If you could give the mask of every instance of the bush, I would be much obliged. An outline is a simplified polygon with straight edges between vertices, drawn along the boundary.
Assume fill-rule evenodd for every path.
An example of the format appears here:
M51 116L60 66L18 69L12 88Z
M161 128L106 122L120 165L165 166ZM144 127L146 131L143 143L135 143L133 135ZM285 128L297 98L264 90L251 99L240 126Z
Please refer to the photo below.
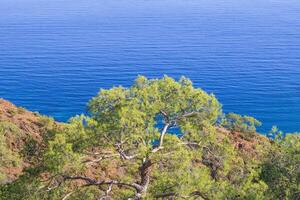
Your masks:
M299 188L300 178L300 135L292 134L287 134L285 138L275 143L275 144L262 164L261 169L261 179L268 185L269 189L269 194L272 199L300 199L300 186Z
M230 113L226 114L222 121L222 126L232 131L240 132L248 134L246 135L248 136L252 136L256 131L256 127L262 125L261 122L254 118L249 116L243 116L233 113Z
M6 132L5 128L1 125L3 125L1 122L0 127L0 185L7 182L6 175L3 170L3 169L13 167L15 167L19 165L20 161L19 155L11 150L8 145L6 135L5 137Z
M52 129L54 124L55 124L54 119L50 117L44 116L40 116L38 120L37 125L46 130Z

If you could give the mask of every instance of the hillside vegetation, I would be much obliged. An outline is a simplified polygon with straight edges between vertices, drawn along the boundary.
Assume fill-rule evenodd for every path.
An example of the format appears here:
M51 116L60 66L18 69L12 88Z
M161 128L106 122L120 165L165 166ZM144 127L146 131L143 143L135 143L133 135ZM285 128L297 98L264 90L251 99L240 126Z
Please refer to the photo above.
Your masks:
M82 115L71 118L67 124L57 123L53 119L19 108L4 100L0 100L0 200L65 200L69 199L79 200L84 199L88 200L163 199L245 200L271 200L275 199L286 200L300 200L300 137L296 134L284 134L275 127L268 134L269 138L256 133L256 127L262 124L251 116L243 116L233 113L223 114L221 105L215 97L199 88L194 88L190 80L183 77L178 81L166 76L161 79L148 79L140 75L130 88L118 87L100 91L88 104L89 115Z

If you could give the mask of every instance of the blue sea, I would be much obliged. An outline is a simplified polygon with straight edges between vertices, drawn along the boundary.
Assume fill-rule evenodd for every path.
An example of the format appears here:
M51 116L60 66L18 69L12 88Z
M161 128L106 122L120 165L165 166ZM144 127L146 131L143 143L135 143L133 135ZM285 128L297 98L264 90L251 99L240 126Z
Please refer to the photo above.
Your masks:
M251 115L263 122L262 132L267 132L274 124L284 131L291 132L300 131L300 0L294 0L0 0L0 97L7 99L20 106L51 116L60 121L66 121L72 116L85 112L88 100L96 94L100 88L108 88L119 85L130 86L138 74L152 78L161 77L166 74L177 79L183 75L189 77L196 87L201 87L210 93L214 93L223 105L223 111Z

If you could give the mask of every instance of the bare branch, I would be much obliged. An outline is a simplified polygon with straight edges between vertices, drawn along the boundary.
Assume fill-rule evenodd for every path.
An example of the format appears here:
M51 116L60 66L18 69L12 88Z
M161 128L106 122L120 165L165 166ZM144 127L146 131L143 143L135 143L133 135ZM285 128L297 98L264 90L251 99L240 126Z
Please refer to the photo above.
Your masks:
M158 147L156 148L155 148L150 152L155 153L163 149L163 147Z
M127 183L115 180L103 181L99 181L83 176L64 176L64 180L81 180L86 182L86 185L83 186L93 186L110 185L115 185L128 187L136 190L137 191L141 190L141 186L139 184L133 183Z
M112 189L112 185L113 187L112 183L107 190L106 193L107 197L108 196Z
M155 148L150 152L154 153L158 152L158 151L163 149L163 143L164 137L167 131L170 126L170 125L168 122L164 127L161 134L160 133L159 143L158 147Z
M186 113L182 115L177 117L175 120L176 121L181 120L181 119L195 116L201 112L197 111L191 111L193 112Z
M99 200L105 200L108 196L109 198L109 194L112 190L112 185L113 187L112 183L111 186L110 184L107 190L102 190L106 193L102 196L101 196Z
M166 133L170 125L168 122L166 125L165 123L165 125L160 136L159 143L159 147L160 149L163 145L163 142L164 136Z
M200 146L200 144L196 142L181 142L183 143L179 143L179 145L183 145L192 146Z
M169 117L167 113L165 111L161 110L160 111L160 112L163 116L165 120L165 121L169 121Z
M128 156L130 155L127 155L122 147L122 143L118 143L116 144L115 144L117 151L122 159L126 160L130 160L135 158L139 155L138 154L132 155Z
M114 154L110 155L104 155L96 159L90 160L86 160L82 163L91 164L96 163L101 161L105 159L116 157L120 156L118 155L120 154Z
M182 118L190 117L194 116L199 112L196 112L192 111L194 112L187 113L183 115L182 114Z
M74 191L70 192L63 197L62 200L65 200L71 196L74 192L72 192Z
M63 176L64 180L80 180L84 181L89 184L95 184L99 181L83 176Z
M63 181L59 181L54 178L59 176L60 175L56 175L52 177L51 176L51 180L49 179L47 180L50 180L46 187L47 187L47 190L46 191L48 192L57 188L61 185ZM52 181L55 181L55 185L52 187L49 186L54 182Z

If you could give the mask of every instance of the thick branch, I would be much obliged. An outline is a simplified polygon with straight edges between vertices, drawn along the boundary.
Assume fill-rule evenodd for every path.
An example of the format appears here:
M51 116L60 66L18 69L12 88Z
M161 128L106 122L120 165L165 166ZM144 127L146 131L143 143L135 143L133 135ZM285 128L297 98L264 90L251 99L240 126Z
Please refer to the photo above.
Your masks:
M183 115L182 114L182 118L189 117L191 117L197 114L197 112L189 112L191 113L187 113Z
M152 161L147 159L148 158L144 158L143 161L142 165L139 170L140 170L140 175L141 179L139 183L139 184L141 187L137 192L135 196L135 200L140 200L146 193L147 192L150 181L150 170L153 163Z
M133 155L127 155L122 147L122 144L120 143L118 143L114 146L116 146L117 151L122 159L126 160L130 160L136 158L138 155L137 154Z
M197 114L197 112L192 112L184 114L180 117L176 118L178 119L171 120L169 118L168 114L162 110L160 112L163 116L165 120L165 124L160 136L159 142L159 146L152 151L153 152L155 152L161 149L162 147L163 149L163 143L164 137L168 129L172 126L176 125L177 121L178 120L182 119L183 118L191 117Z
M110 185L115 185L128 187L137 190L135 191L139 191L141 188L142 187L138 184L134 183L126 183L119 181L115 180L103 181L99 181L83 176L64 176L64 180L81 180L86 182L87 184L83 186L93 186Z
M173 121L175 122L179 122L177 121L184 119L182 118L187 118L192 117L198 114L200 112L191 111L193 112L186 113L176 117Z
M170 125L168 122L166 125L165 123L165 125L160 136L159 143L159 147L160 149L163 145L163 143L164 137Z

